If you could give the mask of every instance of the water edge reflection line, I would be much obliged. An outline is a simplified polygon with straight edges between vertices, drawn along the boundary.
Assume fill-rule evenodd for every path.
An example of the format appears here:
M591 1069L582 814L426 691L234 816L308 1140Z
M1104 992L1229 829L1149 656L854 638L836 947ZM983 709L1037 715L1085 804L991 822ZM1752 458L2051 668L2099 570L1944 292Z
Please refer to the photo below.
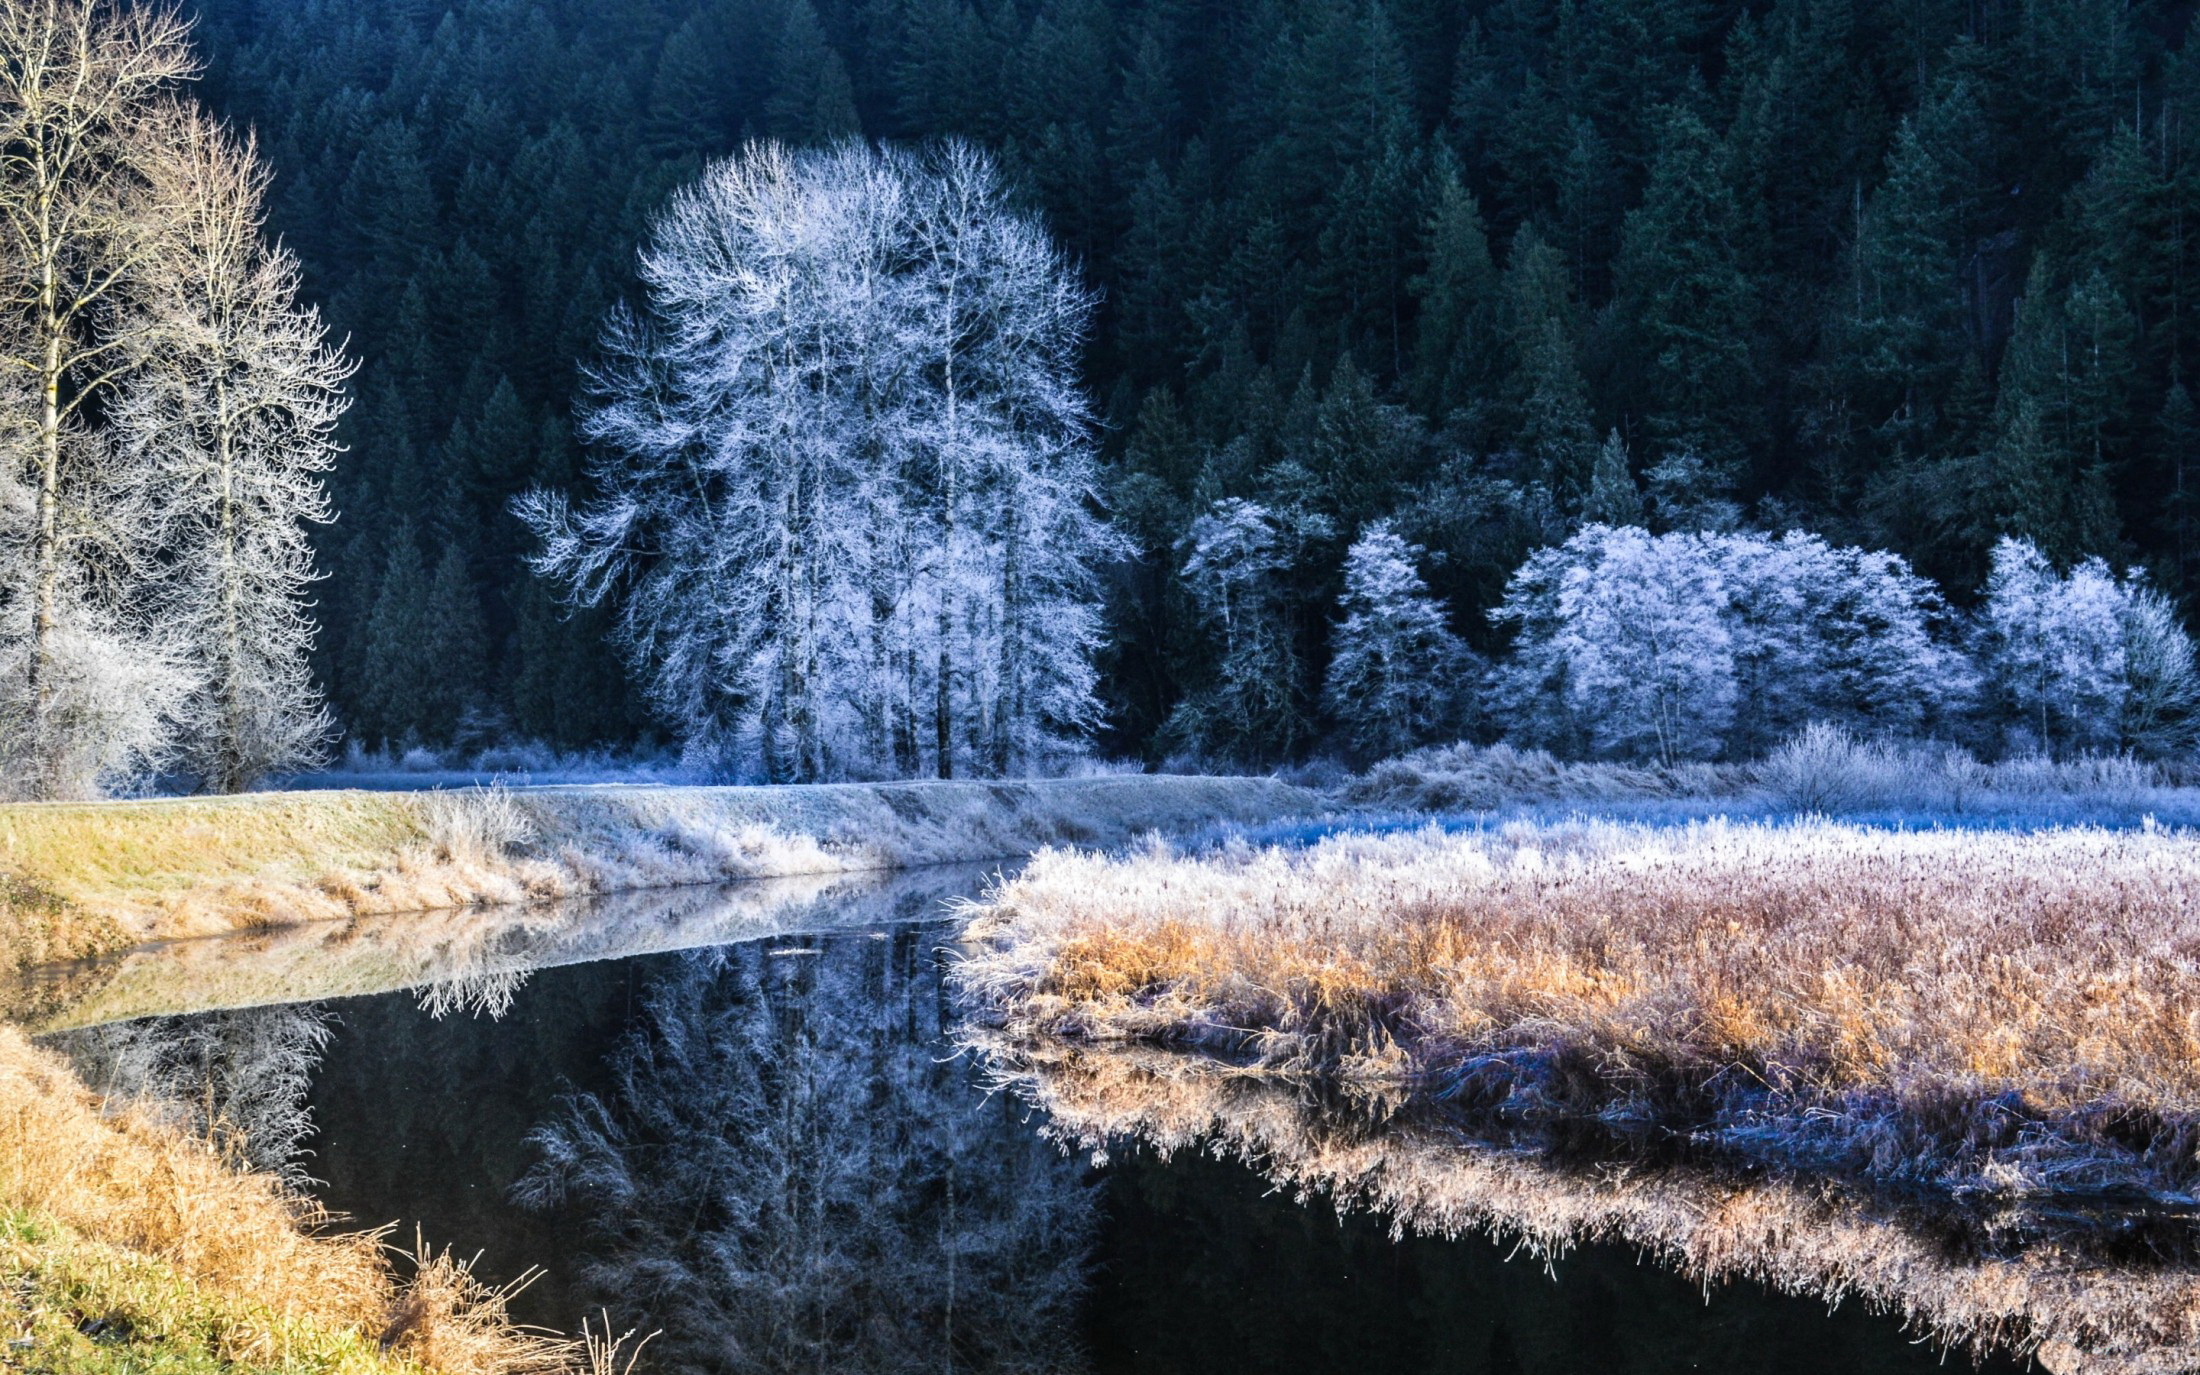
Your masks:
M465 985L487 985L538 969L817 931L937 917L944 900L970 892L1002 866L996 862L803 876L684 888L654 889L520 906L460 908L275 927L247 933L141 946L105 959L37 970L4 986L0 1012L36 1035L141 1018L319 1001L416 989L452 1010L473 1010L483 1004Z

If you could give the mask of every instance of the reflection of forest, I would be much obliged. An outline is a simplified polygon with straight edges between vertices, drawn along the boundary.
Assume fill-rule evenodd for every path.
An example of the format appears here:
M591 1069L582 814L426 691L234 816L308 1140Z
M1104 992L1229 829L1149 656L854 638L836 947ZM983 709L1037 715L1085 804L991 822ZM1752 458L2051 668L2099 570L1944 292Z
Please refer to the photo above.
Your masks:
M329 1031L327 1015L316 1005L286 1005L183 1016L155 1017L58 1033L43 1040L71 1060L85 1084L112 1101L152 1112L195 1134L211 1137L241 1162L299 1185L310 1172L302 1152L313 1128L306 1097Z
M929 931L816 939L795 947L744 946L681 959L650 984L602 1093L576 1095L533 1136L539 1159L518 1188L523 1201L585 1224L583 1275L619 1324L661 1328L652 1362L673 1370L889 1372L920 1370L1058 1371L1079 1365L1072 1330L1093 1230L1093 1202L1074 1165L1037 1137L1011 1098L974 1093L967 1065L945 1057L941 1032L949 1017Z
M1077 1149L1129 1154L1110 1170L1110 1213L1098 1259L1109 1271L1090 1318L1095 1330L1144 1336L1136 1369L1198 1371L1236 1360L1253 1369L1285 1356L1302 1372L1426 1368L1411 1352L1439 1350L1461 1371L1889 1371L1971 1363L1968 1352L1943 1354L1864 1312L1891 1314L1947 1344L2032 1352L2046 1369L2156 1375L2200 1369L2200 1264L2106 1253L2062 1237L1994 1251L1939 1217L1769 1177L1733 1178L1675 1166L1561 1164L1531 1151L1483 1146L1418 1104L1316 1100L1282 1080L1167 1051L1011 1043L969 1030L999 1081L1038 1109L1047 1132ZM1844 1304L1840 1321L1828 1321L1785 1293ZM1324 1266L1367 1282L1341 1285L1324 1278ZM1539 1261L1558 1265L1565 1282L1550 1284ZM1996 1356L1983 1368L2015 1371L2020 1363ZM1103 1347L1094 1356L1106 1366L1121 1354ZM1723 1317L1703 1306L1716 1291Z

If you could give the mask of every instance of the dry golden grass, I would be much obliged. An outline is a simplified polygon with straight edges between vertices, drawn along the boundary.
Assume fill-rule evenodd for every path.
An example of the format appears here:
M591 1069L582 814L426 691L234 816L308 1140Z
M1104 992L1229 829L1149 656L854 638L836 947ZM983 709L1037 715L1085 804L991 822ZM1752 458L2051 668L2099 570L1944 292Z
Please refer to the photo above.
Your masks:
M882 869L1019 855L1053 842L1117 843L1145 830L1264 820L1316 807L1313 796L1269 779L1117 777L1008 783L938 782L761 788L582 787L406 793L347 791L92 803L0 805L0 961L19 966L75 958L136 943L312 920L522 902L646 888Z
M1949 1191L2189 1190L2200 1166L2200 841L2159 831L1893 832L1822 823L1648 828L1584 822L1473 833L1334 837L1302 851L1231 851L1191 860L1157 849L1121 858L1044 853L973 914L962 989L1001 1024L1021 1034L1140 1040L1215 1048L1268 1069L1428 1087L1510 1123L1594 1121L1615 1129L1680 1130L1699 1147Z
M1998 1255L1951 1243L1931 1220L1831 1190L1760 1177L1744 1180L1686 1168L1569 1168L1530 1156L1477 1146L1450 1131L1411 1121L1378 1129L1313 1108L1287 1085L1198 1057L1132 1048L1019 1043L980 1033L972 1039L999 1079L1043 1110L1046 1129L1071 1148L1099 1152L1133 1143L1165 1153L1205 1149L1241 1158L1297 1197L1328 1195L1344 1210L1373 1209L1400 1230L1448 1238L1478 1232L1521 1247L1530 1258L1561 1255L1579 1243L1627 1245L1707 1286L1741 1279L1895 1315L1928 1340L2030 1355L2055 1375L2179 1375L2200 1367L2200 1266L2108 1263L2069 1246L2046 1244Z
M273 1178L236 1169L205 1142L128 1111L110 1115L57 1058L35 1048L13 1028L0 1028L0 1213L37 1222L9 1234L13 1268L66 1276L83 1269L90 1283L186 1291L185 1306L221 1361L263 1366L282 1364L309 1338L455 1375L521 1375L567 1368L569 1346L513 1329L504 1319L502 1294L484 1289L447 1256L426 1256L412 1284L399 1284L378 1234L331 1231L329 1217Z

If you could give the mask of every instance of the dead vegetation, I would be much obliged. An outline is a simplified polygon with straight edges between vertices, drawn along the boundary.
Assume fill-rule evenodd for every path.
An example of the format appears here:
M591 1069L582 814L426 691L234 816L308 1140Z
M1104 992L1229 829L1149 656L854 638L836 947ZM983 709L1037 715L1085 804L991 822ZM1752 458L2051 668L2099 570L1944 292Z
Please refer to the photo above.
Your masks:
M126 1107L110 1112L54 1056L33 1047L14 1029L0 1029L0 1267L63 1295L75 1293L148 1332L188 1330L223 1364L369 1370L388 1364L465 1375L530 1375L568 1369L576 1359L571 1344L516 1329L505 1319L504 1294L479 1284L453 1256L416 1247L413 1279L400 1284L380 1233L339 1231L328 1216L277 1177L239 1169L205 1140Z
M1231 848L1189 859L1160 846L1122 857L1045 852L972 914L959 987L981 1014L1017 1035L1199 1047L1263 1070L1339 1082L1405 1084L1514 1126L1584 1123L1615 1136L1655 1136L1699 1153L1840 1174L1937 1196L2188 1195L2200 1171L2200 841L2160 831L1900 832L1811 822L1782 826L1711 822L1679 827L1518 823L1483 831L1334 836L1302 850Z
M2040 824L2078 820L2137 819L2144 813L2200 817L2200 794L2188 763L2099 754L2062 759L2020 755L1988 762L1953 744L1862 738L1834 725L1810 725L1757 762L1685 763L1669 766L1561 760L1542 750L1462 743L1426 748L1378 764L1338 787L1338 799L1354 809L1462 813L1558 806L1600 809L1678 803L1820 815L1894 814L1927 819L1970 817L2018 818Z
M1952 1244L1929 1220L1838 1190L1767 1176L1743 1178L1681 1166L1575 1168L1514 1150L1499 1150L1409 1119L1383 1125L1315 1103L1286 1084L1198 1057L1133 1048L1031 1044L980 1034L972 1038L999 1079L1042 1110L1048 1131L1068 1147L1093 1153L1134 1146L1160 1151L1205 1150L1240 1158L1298 1197L1327 1194L1344 1210L1374 1210L1403 1231L1449 1238L1477 1232L1520 1247L1528 1259L1560 1256L1576 1245L1616 1242L1710 1286L1740 1280L1894 1315L1927 1341L2029 1355L2053 1375L2178 1375L2200 1367L2200 1267L2185 1262L2121 1263L2058 1244L1997 1251Z

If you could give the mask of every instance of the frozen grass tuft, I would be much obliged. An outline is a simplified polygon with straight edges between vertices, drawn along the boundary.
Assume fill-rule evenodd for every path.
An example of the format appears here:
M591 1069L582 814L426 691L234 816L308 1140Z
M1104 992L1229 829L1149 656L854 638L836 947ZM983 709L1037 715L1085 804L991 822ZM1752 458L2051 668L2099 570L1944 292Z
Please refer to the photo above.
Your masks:
M2000 1197L2079 1192L2180 1197L2200 1185L2200 843L2158 829L1910 832L1813 821L1784 825L1707 822L1666 828L1589 822L1325 837L1302 849L1228 846L1191 858L1159 845L1122 857L1045 852L972 914L960 988L982 1014L1020 1036L1146 1042L1211 1050L1259 1069L1321 1080L1409 1085L1511 1126L1658 1134L1721 1157L1836 1173L1941 1196Z
M2148 816L2200 825L2200 794L2187 766L2120 755L2087 755L2058 761L2034 754L1985 763L1957 745L1861 738L1836 725L1807 726L1755 764L1683 764L1670 767L1560 761L1544 751L1462 743L1425 749L1382 763L1334 790L1339 801L1358 812L1529 816L1583 810L1647 820L1726 815L1823 815L1905 822L2008 825L2133 824Z

